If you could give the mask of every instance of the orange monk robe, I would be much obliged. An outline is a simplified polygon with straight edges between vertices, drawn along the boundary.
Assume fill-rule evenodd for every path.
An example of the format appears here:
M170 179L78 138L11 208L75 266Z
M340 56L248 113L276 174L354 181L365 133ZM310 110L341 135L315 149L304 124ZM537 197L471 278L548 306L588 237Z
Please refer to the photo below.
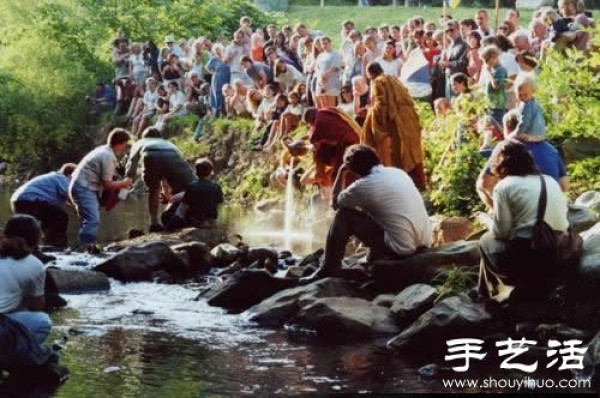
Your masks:
M339 168L343 162L343 156L346 148L354 144L358 144L361 131L360 127L351 116L336 108L325 108L319 110L309 132L309 137L310 141L313 146L314 154L315 171L314 178L315 184L322 186L332 186ZM350 181L348 176L346 182Z
M426 182L423 167L423 154L421 138L422 128L411 97L406 88L396 77L382 75L371 81L371 107L368 112L361 137L361 143L368 145L376 149L382 163L386 166L391 166L401 168L409 174L419 189L425 189Z

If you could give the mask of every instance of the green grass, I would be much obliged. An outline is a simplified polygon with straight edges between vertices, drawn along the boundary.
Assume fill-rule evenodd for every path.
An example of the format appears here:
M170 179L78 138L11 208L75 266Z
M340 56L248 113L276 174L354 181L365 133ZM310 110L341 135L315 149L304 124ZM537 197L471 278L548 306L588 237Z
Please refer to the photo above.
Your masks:
M347 19L354 21L356 27L362 32L366 26L377 26L383 23L394 24L401 24L411 17L419 15L427 21L437 22L442 13L442 7L411 7L407 8L400 6L394 8L390 6L372 6L368 7L348 6L332 6L318 7L318 1L311 0L316 6L294 5L290 6L288 11L285 15L288 23L293 24L300 22L306 23L313 30L319 30L332 37L335 46L339 45L341 22ZM449 13L455 19L472 18L477 8L459 7L455 9L449 9ZM521 19L523 24L531 19L531 11L521 10ZM494 8L488 9L492 25L494 20ZM501 9L499 18L500 22L504 19L505 10ZM404 3L399 0L398 3Z

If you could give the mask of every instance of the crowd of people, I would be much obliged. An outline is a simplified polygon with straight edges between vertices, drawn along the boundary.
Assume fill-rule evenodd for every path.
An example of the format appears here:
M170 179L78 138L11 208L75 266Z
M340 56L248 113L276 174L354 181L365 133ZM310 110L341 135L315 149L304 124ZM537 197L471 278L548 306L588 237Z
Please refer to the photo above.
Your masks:
M114 41L115 90L110 84L98 83L95 94L87 98L93 105L93 116L109 110L127 121L130 131L120 127L111 132L106 143L87 154L78 164L65 164L57 171L30 180L17 190L10 201L16 214L8 223L0 246L2 278L11 282L0 286L0 313L25 326L40 343L51 329L48 317L27 314L27 309L36 312L43 308L44 268L34 256L42 231L46 244L65 247L68 218L64 205L73 204L80 218L78 243L86 248L95 247L102 206L110 210L139 176L147 187L150 231L195 226L204 228L213 226L223 195L218 184L212 182L213 164L206 158L196 160L194 171L177 147L161 135L170 120L190 113L199 119L192 139L202 140L207 118L253 118L260 136L254 149L267 152L282 146L281 164L275 178L284 185L290 173L298 173L298 159L312 153L312 166L297 180L302 184L315 184L337 212L328 235L322 267L302 284L339 272L347 241L354 235L371 249L370 259L411 256L432 245L432 228L421 193L426 187L420 120L415 108L415 100L430 102L438 118L461 107L477 90L487 98L487 117L463 122L481 136L482 149L491 152L491 159L477 180L477 192L492 211L489 234L482 241L481 293L495 299L501 294L499 286L522 284L523 272L508 271L506 253L521 257L529 249L538 210L537 199L542 192L548 197L542 217L555 231L568 231L564 193L568 188L568 178L558 151L545 140L545 118L535 95L535 76L550 48L560 51L569 46L587 50L593 20L577 0L558 0L558 11L545 7L534 12L531 22L522 21L518 11L510 8L497 30L490 26L487 10L478 10L472 19L454 20L448 15L433 23L416 16L401 24L358 29L351 20L342 22L340 50L333 49L331 38L309 30L305 24L255 29L249 17L243 17L231 43L213 43L210 38L179 39L166 35L163 49L151 41L141 44L120 35ZM130 150L124 170L120 171L120 159L133 139L137 139ZM309 133L301 138L294 133L304 121ZM159 201L169 205L159 216Z

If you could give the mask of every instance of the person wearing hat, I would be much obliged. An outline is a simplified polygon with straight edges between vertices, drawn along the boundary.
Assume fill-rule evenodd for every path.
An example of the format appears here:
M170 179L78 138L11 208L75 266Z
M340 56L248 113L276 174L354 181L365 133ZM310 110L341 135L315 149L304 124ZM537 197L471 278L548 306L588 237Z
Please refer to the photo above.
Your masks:
M165 38L165 43L167 47L164 49L168 49L169 53L177 55L178 58L181 58L185 56L185 55L182 49L179 45L175 45L175 39L173 35L167 35Z

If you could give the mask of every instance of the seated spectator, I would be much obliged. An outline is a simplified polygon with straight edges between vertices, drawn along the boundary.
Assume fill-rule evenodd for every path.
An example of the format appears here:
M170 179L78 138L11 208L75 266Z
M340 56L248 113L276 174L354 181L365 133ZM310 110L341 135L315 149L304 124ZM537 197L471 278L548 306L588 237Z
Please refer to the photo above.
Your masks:
M491 155L493 149L497 143L502 141L504 137L503 136L502 126L495 121L492 117L486 115L480 119L477 123L477 132L480 137L480 147L479 149L480 153L487 157Z
M232 115L236 117L247 118L251 117L250 113L246 107L246 96L249 88L245 85L241 79L235 79L233 85L233 95L230 99L229 105L232 111Z
M158 97L157 83L154 78L148 78L146 81L146 90L142 99L142 109L134 118L132 124L132 129L131 134L134 136L139 138L142 132L146 127L150 118L156 114L156 105Z
M179 61L179 57L174 54L169 54L167 57L166 62L164 62L161 71L163 84L168 86L170 82L175 82L179 85L183 76L183 69Z
M196 72L189 72L189 79L185 83L185 102L184 106L187 112L194 115L201 117L205 115L207 110L204 104L200 102L200 98L203 94L201 88L201 87L204 82L199 76Z
M422 197L411 179L403 170L393 167L386 167L381 164L376 152L372 148L365 145L353 145L345 150L343 163L337 174L331 197L331 205L337 212L330 227L326 242L323 262L319 270L309 277L301 279L301 283L309 283L324 277L337 275L341 268L346 246L350 237L354 236L370 249L369 259L373 260L387 257L404 258L432 245L432 227ZM353 173L359 178L349 186L344 186L345 175L349 172Z
M46 272L41 261L31 254L37 249L41 239L41 230L38 222L34 217L24 214L15 214L8 221L4 229L4 236L0 242L0 290L0 313L23 325L35 338L39 345L45 341L52 328L52 323L48 315L43 312L45 308L45 282Z
M187 227L206 228L214 228L218 215L218 207L223 201L223 194L220 186L216 183L210 180L213 173L213 164L208 158L201 158L196 161L195 165L197 180L191 184L186 188L180 203L175 203L163 213L162 220L163 224L170 230Z
M169 98L169 111L162 116L163 125L173 118L186 115L187 111L185 107L185 96L181 90L179 90L179 85L176 81L172 81L168 84Z
M288 106L288 98L283 94L277 94L275 101L275 106L271 115L271 128L266 130L266 134L268 131L268 136L265 142L265 137L263 137L263 149L266 150L270 149L273 144L277 141L281 139L281 134L283 117L282 116L285 112Z
M104 111L114 111L116 104L116 98L114 90L108 85L102 82L98 82L96 85L95 92L94 96L86 96L85 99L90 102L94 104L94 109L89 112L89 116L94 120Z
M65 206L69 200L68 189L71 176L77 165L72 163L66 163L57 171L38 176L27 182L18 188L11 197L11 206L14 213L30 214L41 222L41 228L44 233L45 243L52 246L67 247L68 243L67 238L68 216Z
M129 118L136 107L137 101L142 98L144 93L142 88L136 84L134 80L126 76L115 80L114 83L117 90L117 104L115 110L115 116L125 115Z
M292 133L299 127L302 117L304 111L304 107L301 103L300 98L300 94L293 91L287 96L288 100L288 105L286 109L282 115L282 138L284 139Z
M567 201L557 182L552 177L541 175L530 153L523 144L512 141L506 141L499 145L492 158L492 172L500 179L493 192L493 218L488 233L481 238L480 243L482 258L480 270L479 293L483 296L500 302L506 300L515 286L531 291L537 291L541 288L546 289L555 270L548 263L539 258L539 253L533 254L531 240L533 236L533 228L536 222L542 184L541 179L545 183L546 197L546 206L542 220L556 231L566 231L569 226L567 215Z

